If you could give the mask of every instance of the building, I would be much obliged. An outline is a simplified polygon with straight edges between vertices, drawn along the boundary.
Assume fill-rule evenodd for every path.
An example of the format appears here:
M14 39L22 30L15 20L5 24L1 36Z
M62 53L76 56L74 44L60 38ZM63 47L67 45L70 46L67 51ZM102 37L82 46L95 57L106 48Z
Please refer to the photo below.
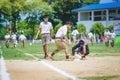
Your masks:
M110 26L108 25L113 25L120 28L120 2L112 2L106 3L106 2L104 3L96 4L92 4L84 7L75 9L72 11L77 12L78 12L78 20L77 24L81 24L81 23L85 25L87 27L86 29L88 30L86 30L88 33L92 25L93 24L97 22L100 22L106 27ZM119 33L120 35L120 32Z

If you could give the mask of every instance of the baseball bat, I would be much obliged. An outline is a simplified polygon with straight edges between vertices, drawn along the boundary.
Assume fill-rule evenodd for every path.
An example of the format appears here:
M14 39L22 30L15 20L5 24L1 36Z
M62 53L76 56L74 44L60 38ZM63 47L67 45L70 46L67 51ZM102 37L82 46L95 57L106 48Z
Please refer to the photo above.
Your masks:
M36 33L35 39L37 39L40 32L40 30L38 30L37 35Z

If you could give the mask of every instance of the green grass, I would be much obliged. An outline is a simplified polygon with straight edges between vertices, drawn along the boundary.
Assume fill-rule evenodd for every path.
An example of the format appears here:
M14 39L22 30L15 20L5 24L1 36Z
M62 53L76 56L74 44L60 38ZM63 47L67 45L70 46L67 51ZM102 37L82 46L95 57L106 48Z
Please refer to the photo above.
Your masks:
M5 48L4 43L0 43L1 47L1 49L3 53L4 58L9 60L10 59L16 59L14 60L22 59L27 60L32 59L32 58L25 56L24 53L29 53L34 55L42 59L43 59L44 54L42 44L40 43L36 43L30 46L29 43L26 43L25 48L21 48L20 44L18 44L16 48L12 48L12 46L10 43L10 48L6 49L8 48ZM113 48L111 47L107 48L103 45L105 44L94 44L94 46L91 46L91 44L89 44L90 53L89 55L90 57L94 57L109 56L120 56L120 45L115 44L115 47ZM64 60L65 58L65 56L64 51L61 51L53 57L56 59L59 60ZM51 43L50 46L49 53L52 53L56 48L55 44L53 43ZM69 51L71 54L71 46L69 46Z
M120 76L98 76L96 77L86 77L82 79L91 80L120 80Z
M115 44L115 46L113 47L105 47L105 45L103 44L94 44L94 46L89 45L90 52L92 53L89 55L95 57L93 56L97 57L101 56L99 57L104 56L120 56L120 45L119 44Z

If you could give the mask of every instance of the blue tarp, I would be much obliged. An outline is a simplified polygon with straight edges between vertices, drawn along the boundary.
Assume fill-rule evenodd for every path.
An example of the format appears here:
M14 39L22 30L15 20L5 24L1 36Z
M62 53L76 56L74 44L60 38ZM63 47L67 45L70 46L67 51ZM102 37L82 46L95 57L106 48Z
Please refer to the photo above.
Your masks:
M108 3L98 4L92 4L81 8L77 8L73 10L71 10L75 12L82 11L95 10L103 9L107 9L120 8L120 2L110 2L112 3Z

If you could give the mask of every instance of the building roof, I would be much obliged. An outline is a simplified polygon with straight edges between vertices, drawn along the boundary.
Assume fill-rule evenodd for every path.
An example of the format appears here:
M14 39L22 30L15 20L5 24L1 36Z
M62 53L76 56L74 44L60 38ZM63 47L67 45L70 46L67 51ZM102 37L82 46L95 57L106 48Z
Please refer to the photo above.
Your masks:
M110 3L97 4L92 4L81 8L77 8L73 10L71 10L75 12L82 11L94 10L107 9L120 8L120 2L112 2Z

